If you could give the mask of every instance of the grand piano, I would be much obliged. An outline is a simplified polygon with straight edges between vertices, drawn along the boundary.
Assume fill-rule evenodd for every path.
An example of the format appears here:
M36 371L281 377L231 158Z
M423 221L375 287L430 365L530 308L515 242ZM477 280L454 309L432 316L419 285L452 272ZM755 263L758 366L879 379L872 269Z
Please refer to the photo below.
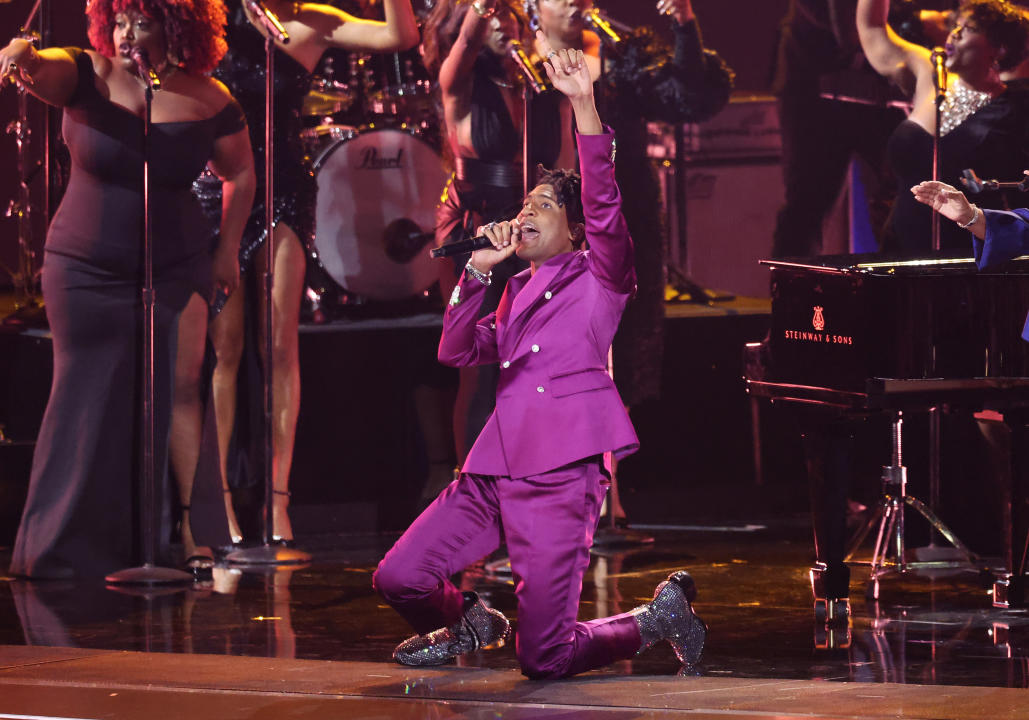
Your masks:
M899 485L905 480L900 453L903 415L935 408L958 412L995 411L1011 429L1013 454L1009 487L1005 488L1004 572L999 573L994 587L996 605L1022 603L1026 539L1029 534L1029 512L1024 506L1029 494L1029 436L1029 344L1020 337L1029 307L1029 257L1019 258L994 269L979 271L971 258L941 256L896 262L879 256L846 255L781 261L762 261L770 269L772 302L770 332L765 341L746 346L744 362L747 391L753 397L787 407L803 435L811 491L816 558L811 578L817 609L824 608L827 622L849 613L849 571L845 562L847 538L845 520L848 484L853 460L849 424L862 415L886 413L893 421L894 458L883 457L884 478ZM894 568L904 572L906 557L902 547ZM876 597L879 577L873 573ZM904 513L899 512L902 535Z

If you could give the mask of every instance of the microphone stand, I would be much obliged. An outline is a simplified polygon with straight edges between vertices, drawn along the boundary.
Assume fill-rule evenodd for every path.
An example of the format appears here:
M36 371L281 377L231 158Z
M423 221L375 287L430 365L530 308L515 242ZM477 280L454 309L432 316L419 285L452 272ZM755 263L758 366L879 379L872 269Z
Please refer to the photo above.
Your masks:
M273 245L274 215L273 161L274 149L274 39L269 31L265 36L265 146L264 169L265 191L265 246L266 268L263 276L264 334L263 420L264 442L264 485L265 491L263 541L261 546L237 550L227 555L225 560L234 564L251 564L270 565L304 563L311 559L309 554L295 549L273 544L274 461L273 404L273 351L272 294L274 271L274 249ZM284 44L289 41L289 36L280 30Z
M931 57L934 68L933 74L935 89L935 127L933 137L931 178L934 182L939 180L940 162L940 149L942 106L946 98L946 69L943 64L944 52L941 48L935 48L932 52ZM932 249L935 253L940 250L940 219L939 214L934 212L931 216L931 237Z
M144 279L141 294L143 309L143 449L142 527L144 547L144 565L117 571L105 577L106 582L111 585L144 585L190 583L194 579L191 574L181 570L155 566L157 499L155 483L155 469L154 363L155 291L153 285L152 222L150 210L150 166L149 149L152 126L152 105L154 88L148 76L145 80L145 109L142 145L143 165L143 263Z
M933 137L931 177L934 182L940 180L940 151L942 108L947 92L947 72L944 64L945 52L942 48L934 48L931 54L935 92L935 124ZM929 441L928 473L929 477L929 506L934 511L939 507L941 420L941 408L933 405L928 411ZM940 233L941 229L939 213L931 212L931 243L933 253L938 253L941 247ZM935 547L935 529L930 532L929 548Z

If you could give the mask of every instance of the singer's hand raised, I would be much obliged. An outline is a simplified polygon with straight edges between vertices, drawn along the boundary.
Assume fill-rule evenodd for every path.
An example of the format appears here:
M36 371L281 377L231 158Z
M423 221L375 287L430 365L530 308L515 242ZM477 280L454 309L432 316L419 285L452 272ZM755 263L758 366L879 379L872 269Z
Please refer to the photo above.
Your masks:
M658 0L657 5L657 9L660 14L671 16L677 23L681 25L695 18L690 0Z
M544 67L553 86L571 100L591 100L593 95L593 82L583 52L577 49L563 49L559 51L554 51L541 29L536 35L539 50L545 56Z
M509 257L514 253L517 240L519 236L519 227L515 221L505 221L488 224L477 229L476 235L488 238L494 247L481 249L472 253L470 261L473 266L482 273L488 273L495 265Z

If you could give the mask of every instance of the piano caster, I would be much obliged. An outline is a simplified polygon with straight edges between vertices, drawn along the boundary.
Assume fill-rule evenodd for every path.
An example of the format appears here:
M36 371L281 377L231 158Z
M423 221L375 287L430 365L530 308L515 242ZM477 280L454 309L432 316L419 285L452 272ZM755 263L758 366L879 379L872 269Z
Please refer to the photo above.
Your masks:
M829 567L825 562L817 562L809 570L809 578L815 606L816 617L822 616L822 619L836 617L845 609L849 618L849 592L850 570L846 565L839 564Z
M849 623L851 615L851 610L849 598L831 598L827 599L816 599L814 602L814 611L816 622L828 626L834 626L845 625Z
M814 646L816 650L828 650L845 649L850 647L852 642L852 631L849 624L839 625L827 625L816 623L814 630Z
M1006 609L1014 607L1025 607L1025 585L1024 578L1018 577L1005 573L995 578L992 590L992 605L996 608Z

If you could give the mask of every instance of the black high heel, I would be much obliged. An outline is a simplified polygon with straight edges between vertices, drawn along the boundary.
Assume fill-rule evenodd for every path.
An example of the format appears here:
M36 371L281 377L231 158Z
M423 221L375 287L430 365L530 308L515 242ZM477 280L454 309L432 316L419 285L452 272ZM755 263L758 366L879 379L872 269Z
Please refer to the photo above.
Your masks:
M192 575L195 582L201 583L213 581L213 570L215 566L215 559L211 556L195 554L190 556L184 561L183 569ZM190 505L183 505L181 510L185 513L190 511Z
M273 534L271 538L271 544L286 548L296 548L295 540L292 538L286 538L279 536ZM273 494L285 496L291 499L291 492L287 491L273 490Z

